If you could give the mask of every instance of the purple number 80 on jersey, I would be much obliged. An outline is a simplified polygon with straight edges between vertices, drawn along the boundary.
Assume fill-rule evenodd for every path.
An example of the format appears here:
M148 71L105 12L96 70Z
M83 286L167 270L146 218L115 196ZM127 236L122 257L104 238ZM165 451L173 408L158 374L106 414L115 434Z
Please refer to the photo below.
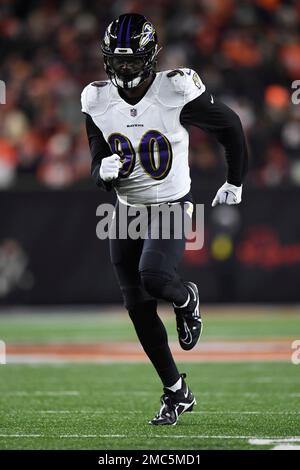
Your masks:
M172 163L172 148L168 138L156 130L148 130L143 136L138 147L138 151L140 163L143 169L151 178L159 180L165 178L171 169ZM109 136L108 141L113 153L117 153L120 155L123 165L119 172L121 177L125 178L133 171L136 159L136 155L131 142L126 136L118 133L114 133Z

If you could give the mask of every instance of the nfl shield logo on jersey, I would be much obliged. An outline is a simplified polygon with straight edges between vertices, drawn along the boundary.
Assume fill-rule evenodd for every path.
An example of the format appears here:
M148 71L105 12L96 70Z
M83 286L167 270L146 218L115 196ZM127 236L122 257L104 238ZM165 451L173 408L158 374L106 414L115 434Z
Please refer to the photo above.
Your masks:
M131 108L133 109L130 109L130 114L132 117L136 117L137 113L137 110L135 108Z

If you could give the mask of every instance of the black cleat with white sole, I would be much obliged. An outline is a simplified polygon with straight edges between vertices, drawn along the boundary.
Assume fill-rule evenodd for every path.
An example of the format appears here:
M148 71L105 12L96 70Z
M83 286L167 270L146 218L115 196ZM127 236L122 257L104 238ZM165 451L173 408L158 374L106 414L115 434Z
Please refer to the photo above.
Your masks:
M196 344L201 334L202 330L202 321L199 308L199 295L197 286L192 282L186 282L184 283L187 288L190 295L190 301L186 307L178 307L173 304L176 317L177 329L180 346L185 350L191 350Z
M184 380L187 374L181 374L182 380L182 387L178 391L174 392L166 388L163 389L164 393L161 398L161 407L158 414L148 423L154 425L176 425L178 420L179 416L186 412L191 412L196 404L196 400L193 394L187 385Z

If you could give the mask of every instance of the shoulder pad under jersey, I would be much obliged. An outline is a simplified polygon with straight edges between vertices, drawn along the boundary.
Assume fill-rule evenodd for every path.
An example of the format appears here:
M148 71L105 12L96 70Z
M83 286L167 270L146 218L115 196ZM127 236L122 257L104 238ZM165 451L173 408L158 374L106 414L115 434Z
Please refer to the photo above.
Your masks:
M178 74L182 76L184 76L184 72L183 71L179 69L174 69L176 70L173 70L167 73L167 77L169 78L173 77Z
M194 70L185 68L181 68L166 72L165 75L167 81L167 85L172 91L181 96L181 99L175 99L179 106L179 100L182 106L191 101L199 96L204 92L206 88L198 75Z
M81 96L82 112L89 114L93 116L97 115L102 114L106 111L109 105L110 101L110 91L112 84L108 81L95 81L86 86L82 92Z

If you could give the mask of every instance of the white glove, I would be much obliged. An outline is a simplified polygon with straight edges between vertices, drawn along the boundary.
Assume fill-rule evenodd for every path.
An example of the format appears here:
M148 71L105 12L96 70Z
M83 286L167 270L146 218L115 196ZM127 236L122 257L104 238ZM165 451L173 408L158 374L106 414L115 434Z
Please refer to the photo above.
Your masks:
M218 204L225 204L229 205L238 204L241 202L242 188L242 184L240 187L230 184L226 181L217 192L215 197L212 203L212 207L214 207Z
M100 176L102 180L107 181L118 178L119 170L122 166L122 162L120 161L120 157L118 154L114 154L110 156L103 158L101 163L100 170Z

